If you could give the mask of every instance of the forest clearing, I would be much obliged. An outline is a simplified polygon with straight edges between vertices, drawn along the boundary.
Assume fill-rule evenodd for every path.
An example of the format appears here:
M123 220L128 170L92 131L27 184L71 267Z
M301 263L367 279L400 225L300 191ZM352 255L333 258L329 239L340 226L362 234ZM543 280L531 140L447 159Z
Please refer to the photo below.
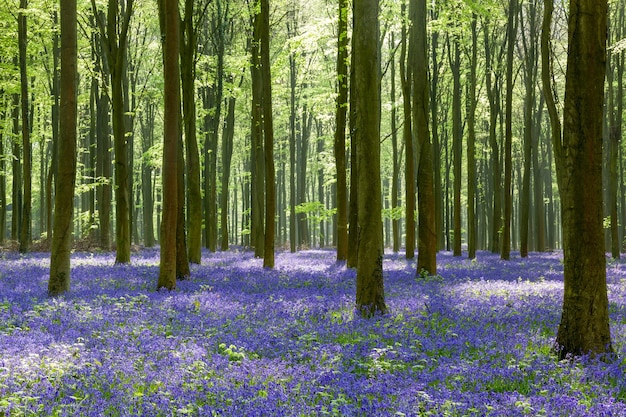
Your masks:
M438 253L439 276L415 276L415 263L397 254L385 253L384 262L387 314L365 319L355 309L355 271L336 261L334 250L311 250L295 253L277 252L275 269L264 268L250 251L203 252L203 265L193 265L191 278L178 282L177 291L154 291L159 270L159 250L148 248L133 255L133 263L113 265L113 253L76 253L72 255L72 288L64 297L47 297L49 253L3 253L0 265L0 414L14 416L324 416L623 416L626 409L625 343L626 309L626 261L608 260L607 275L613 347L619 359L608 363L582 357L572 361L559 361L553 352L563 293L563 253L532 253L524 259L514 252L510 261L501 261L498 255L480 251L475 261L453 256L450 252Z

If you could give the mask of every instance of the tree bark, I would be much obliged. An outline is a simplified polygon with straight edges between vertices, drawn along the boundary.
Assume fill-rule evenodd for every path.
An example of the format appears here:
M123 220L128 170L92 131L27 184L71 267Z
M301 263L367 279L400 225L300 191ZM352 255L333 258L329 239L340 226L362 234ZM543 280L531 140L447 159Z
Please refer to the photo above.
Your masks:
M119 0L109 0L106 26L98 12L95 0L92 0L92 8L97 19L103 48L107 58L111 84L111 100L115 161L116 232L116 263L129 263L131 239L130 230L130 195L128 175L128 148L126 134L124 95L123 81L128 37L128 31L133 9L133 0L127 0L122 14L120 10ZM117 21L122 16L122 22Z
M154 143L154 132L155 104L147 102L140 118L140 122L142 130L142 149L144 156L142 159L142 199L143 201L142 208L144 231L144 245L147 247L153 247L155 244L154 229L154 203L152 189L152 181L153 169L147 156Z
M513 93L513 65L514 51L517 34L517 18L518 0L512 0L509 7L507 29L507 46L506 69L505 122L504 164L505 165L504 184L504 220L502 238L502 242L501 259L506 260L510 259L511 243L511 228L513 204L512 197L512 115Z
M251 58L252 98L251 135L251 244L254 248L256 258L264 257L265 232L264 221L265 177L264 158L262 109L263 84L262 80L260 56L260 29L261 21L260 12L253 17L253 38L251 44Z
M386 312L384 293L382 259L383 259L382 222L381 211L382 205L380 169L380 96L379 79L380 59L378 45L378 0L363 0L354 3L354 50L354 67L356 123L355 130L357 167L358 221L357 271L356 307L363 317Z
M235 109L236 99L234 94L228 98L228 106L224 129L223 129L222 152L221 207L221 243L220 247L222 251L228 250L229 244L229 236L228 217L230 177L231 165L233 150L233 145L235 125Z
M433 175L433 153L428 123L429 107L429 95L426 24L427 20L427 8L425 0L418 0L414 3L415 11L413 25L415 48L415 64L413 74L414 94L413 117L415 121L415 127L419 150L418 183L418 210L419 214L418 229L418 256L416 273L419 275L423 273L430 275L436 275L436 257L437 249L436 240L435 207Z
M76 0L62 0L60 5L61 25L61 64L60 95L60 130L58 158L63 162L58 165L58 171L55 194L54 227L52 238L50 265L50 277L48 285L48 296L57 296L70 290L70 260L72 237L72 220L76 167L77 113L77 11Z
M337 65L337 87L336 110L335 114L336 126L334 141L334 152L337 178L336 189L337 213L337 261L346 261L348 256L348 215L346 145L346 124L347 116L349 75L348 70L348 0L339 0Z
M275 174L273 150L274 133L273 128L271 76L270 55L269 46L270 48L269 31L270 27L269 16L270 12L269 7L269 0L260 0L261 6L261 18L260 31L261 55L260 59L263 88L263 126L265 154L265 172L266 176L265 187L265 206L266 204L264 258L263 266L266 268L274 268L274 263L275 214L276 210L275 187Z
M402 45L400 63L400 71L402 87L404 123L403 128L403 138L406 150L405 167L405 202L406 206L405 217L406 217L405 224L406 233L405 244L405 255L406 259L414 259L415 255L415 177L414 154L412 120L412 112L411 93L413 82L413 64L407 64L407 60L412 63L412 54L408 50L407 44L408 32L403 18L402 35ZM406 4L402 3L403 14L406 14Z
M448 45L450 57L450 65L453 76L452 109L452 121L453 171L454 175L453 190L454 199L453 208L453 222L454 226L453 241L453 256L462 256L461 210L461 195L462 173L462 126L461 103L461 48L459 39L455 38L452 43L448 37Z
M562 313L555 344L560 358L585 354L602 355L613 351L610 337L603 230L602 195L602 125L606 64L607 0L571 0L568 27L569 38L563 121L563 135L558 137L560 129L553 129L553 141L561 205L564 258L564 293ZM558 126L552 93L549 48L549 35L553 4L552 0L546 0L545 7L542 40L543 79L544 91L550 112L553 128Z
M476 198L476 130L475 126L476 100L476 94L477 50L478 45L477 38L477 16L473 13L471 24L472 43L467 102L468 113L467 118L468 127L467 160L467 217L468 259L475 259L476 255L477 239Z
M21 128L22 143L23 195L20 228L20 239L19 252L24 253L29 250L32 238L31 220L32 198L32 152L30 136L29 95L28 83L29 83L27 68L27 20L26 16L27 0L20 0L20 12L18 16L18 35L21 96L21 119L22 123Z
M489 141L491 152L491 159L493 186L493 207L492 212L491 245L490 249L492 253L499 253L501 247L502 203L501 167L500 158L500 148L497 137L497 122L500 111L500 104L499 93L500 95L498 62L502 56L502 52L495 57L493 56L491 41L491 35L488 29L488 25L484 25L483 34L484 32L485 55L486 65L485 78L490 110L489 121ZM492 78L496 76L495 80Z
M159 276L156 289L164 288L171 290L176 289L177 266L178 186L178 166L180 133L180 88L179 59L179 19L178 2L174 0L161 0L159 9L162 23L164 64L164 140L162 180L163 194L163 213L160 238L161 243Z
M186 153L187 157L187 215L189 223L188 240L188 253L189 261L196 264L201 264L202 228L202 201L200 179L200 161L196 130L196 112L195 85L196 73L197 29L194 25L194 0L185 0L184 17L182 21L180 56L180 63L182 94L183 120Z

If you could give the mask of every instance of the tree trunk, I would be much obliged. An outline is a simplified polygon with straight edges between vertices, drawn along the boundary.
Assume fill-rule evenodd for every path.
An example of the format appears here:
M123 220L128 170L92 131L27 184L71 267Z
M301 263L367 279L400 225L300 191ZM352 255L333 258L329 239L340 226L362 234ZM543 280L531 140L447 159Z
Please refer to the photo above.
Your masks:
M232 94L228 99L228 106L224 129L223 129L222 152L222 166L221 197L221 250L224 251L228 250L229 244L228 211L230 191L229 193L229 186L232 156L233 152L233 145L235 125L235 110L236 98Z
M411 92L413 80L413 64L406 65L407 59L411 62L414 61L412 54L407 49L407 29L403 18L402 41L402 45L400 63L400 72L402 85L404 118L403 137L406 151L405 168L405 205L406 203L405 222L406 235L405 242L405 255L406 259L413 259L415 256L415 179L414 153L412 123L412 115ZM406 6L403 2L402 9L404 15L406 12Z
M435 214L435 229L437 233L437 249L444 249L444 212L443 205L444 201L441 174L441 149L439 137L439 128L438 113L439 105L438 101L439 81L439 69L440 65L437 58L439 33L434 30L431 37L431 53L432 65L430 102L433 150L434 176ZM436 14L433 10L433 20L436 19Z
M261 69L263 88L263 98L262 102L263 110L263 126L265 154L265 172L266 176L265 185L265 203L266 207L265 228L264 260L263 265L266 268L274 268L274 248L276 203L275 194L275 175L273 149L274 134L273 129L272 100L270 54L269 48L270 44L269 37L270 25L269 16L270 12L269 7L269 0L260 0L261 8L260 41L261 45Z
M263 83L262 79L260 57L260 31L261 19L260 14L256 14L253 19L253 39L251 43L251 58L252 98L251 139L251 244L254 248L256 258L264 257L265 231L264 223L265 213L264 201L265 179L263 136L262 111Z
M77 110L77 11L76 0L62 0L60 12L61 18L61 60L60 99L60 136L58 157L63 163L59 164L55 195L54 228L52 239L50 266L50 277L48 285L48 296L57 296L69 290L70 286L70 260L72 237L72 214L76 173Z
M545 6L542 39L542 76L544 92L552 124L552 135L557 171L557 180L560 192L564 256L564 294L561 321L557 332L556 344L560 358L585 354L600 355L612 352L609 324L605 258L603 238L602 191L602 122L606 56L607 0L571 0L568 24L569 39L564 108L563 137L560 136L560 125L552 91L549 43L553 1L547 0Z
M517 34L517 18L518 0L512 0L509 7L507 29L507 46L506 69L505 122L505 129L504 160L505 169L504 192L504 220L502 238L502 244L501 259L506 260L510 259L511 243L512 212L513 208L512 193L512 113L513 91L513 65L514 51Z
M520 12L522 25L527 22L527 27L523 27L522 34L522 41L525 59L524 65L525 85L524 112L523 168L522 189L520 200L520 253L522 258L528 256L530 241L529 234L531 226L530 220L531 202L531 168L533 156L538 150L534 147L535 141L534 110L536 102L535 89L537 70L536 46L537 40L537 5L534 1L529 3L526 13ZM536 200L534 205L543 204Z
M197 29L194 25L194 0L186 0L181 33L182 37L180 51L180 64L182 92L183 121L187 161L187 215L189 223L188 250L189 261L196 264L201 264L202 228L202 202L200 178L200 162L196 131L195 69L197 45Z
M467 208L468 210L467 217L468 259L475 259L476 255L477 237L476 202L476 129L475 125L476 101L476 94L477 50L478 46L477 39L477 16L473 13L471 24L472 42L467 104L468 111L467 120L468 125L467 162Z
M453 211L453 219L454 229L453 252L454 256L462 256L461 209L462 159L462 126L461 103L461 48L458 37L451 44L448 37L448 45L450 56L450 65L453 76L452 120L453 148L453 170L454 174L453 191L454 196Z
M12 141L12 213L11 236L11 240L18 240L21 223L23 206L22 203L22 175L21 150L18 141ZM20 133L20 94L12 94L13 108L12 112L13 130L13 134L18 137Z
M21 116L22 124L21 129L22 143L23 195L20 228L20 242L19 251L23 253L28 251L32 240L31 218L32 200L32 152L30 137L31 130L30 125L28 90L27 55L27 21L26 16L27 0L20 0L20 7L23 11L18 14L18 31L19 59L21 94Z
M381 210L382 206L380 167L380 81L379 75L380 61L378 46L378 0L363 0L354 3L354 50L354 66L356 125L355 135L357 156L358 221L357 276L356 303L357 309L364 317L386 312L384 293L382 261L383 257L382 226Z
M398 200L400 175L400 155L398 147L397 122L396 91L396 68L395 59L392 58L390 66L391 86L390 94L391 106L391 113L390 117L391 127L392 153L392 166L391 189L391 220L393 253L399 252L400 246L399 219L396 213L399 202ZM390 39L390 49L395 48L395 35L392 31Z
M414 16L413 25L413 40L415 44L415 65L413 73L414 89L414 98L413 113L419 150L418 181L418 205L419 219L418 226L419 230L418 237L418 257L416 273L419 275L425 272L429 275L436 275L436 255L437 251L436 238L435 209L433 175L433 153L428 124L429 104L429 95L426 24L427 20L427 9L425 0L419 0L414 3L416 13L410 13Z
M7 210L6 187L6 165L5 158L0 158L0 244L4 244L6 236L6 214ZM5 155L5 141L4 128L0 132L0 155ZM6 120L6 111L4 107L0 111L0 120ZM0 88L0 95L4 95L4 90Z
M489 121L489 141L491 152L491 160L493 184L493 199L492 222L490 244L492 253L499 253L501 247L502 205L501 167L500 160L500 149L497 137L497 122L500 111L500 101L499 97L500 91L498 79L499 79L498 63L502 55L501 52L495 59L492 55L491 35L488 29L488 25L484 25L484 37L486 66L485 77L490 110ZM496 75L496 80L492 80L494 75Z
M180 133L180 91L179 56L179 21L178 2L174 0L160 0L159 9L161 16L163 40L164 82L164 140L162 180L163 194L163 214L160 238L161 247L160 254L160 266L157 290L161 288L172 290L176 288L177 268L177 257L178 195L178 168Z
M123 83L129 27L133 9L133 0L127 0L123 12L120 13L119 0L109 0L106 26L97 9L96 2L92 0L92 8L97 19L103 48L106 53L111 84L111 99L115 160L116 232L116 263L129 263L131 238L130 233L130 195L128 175L128 148L126 136L124 94ZM117 21L120 16L123 22Z
M348 33L347 29L348 15L348 0L339 0L338 32L337 73L337 87L338 93L336 101L336 110L335 114L336 126L334 141L334 152L337 177L336 190L337 212L337 261L345 261L348 256L348 218L346 148L346 126L348 99L348 68L347 64L348 56Z
M143 203L142 208L144 231L144 245L147 247L153 247L155 244L154 231L154 204L152 190L152 177L153 169L147 156L154 143L154 133L155 107L154 103L147 102L140 117L140 122L142 130L142 149L144 157L142 159L142 197Z

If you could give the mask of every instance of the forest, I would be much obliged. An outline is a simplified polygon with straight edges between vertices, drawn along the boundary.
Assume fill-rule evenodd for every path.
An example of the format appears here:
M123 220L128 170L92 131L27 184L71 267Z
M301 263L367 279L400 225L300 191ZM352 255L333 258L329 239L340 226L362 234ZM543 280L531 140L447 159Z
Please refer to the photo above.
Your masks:
M452 0L156 0L22 0L0 6L0 213L2 344L7 346L6 367L0 369L0 415L375 415L617 415L624 410L623 302L621 253L626 245L626 184L623 153L625 13L624 1ZM175 356L184 375L160 377ZM484 373L472 382L465 371ZM120 333L128 339L123 347L116 342ZM396 391L384 391L386 377Z

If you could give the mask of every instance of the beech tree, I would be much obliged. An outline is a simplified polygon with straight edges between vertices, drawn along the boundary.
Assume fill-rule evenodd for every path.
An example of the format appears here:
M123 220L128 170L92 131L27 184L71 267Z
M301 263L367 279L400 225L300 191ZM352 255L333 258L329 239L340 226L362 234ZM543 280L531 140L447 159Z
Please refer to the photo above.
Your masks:
M29 86L30 80L28 76L27 53L28 36L27 29L27 13L26 9L28 5L27 0L20 0L20 11L18 15L18 33L19 55L21 111L21 132L23 152L22 164L23 174L22 178L23 184L23 196L21 213L20 232L19 239L20 243L19 249L21 253L29 251L31 240L32 182L32 160L30 116L29 113Z
M61 0L60 4L61 26L61 43L60 62L61 66L60 81L60 130L58 156L62 163L58 164L58 170L56 182L54 216L50 265L50 276L48 286L48 296L56 296L68 291L70 287L70 259L72 239L72 218L76 171L77 113L77 13L76 0Z
M427 13L425 0L414 0L415 10L412 29L414 34L412 40L415 44L415 64L413 72L414 96L413 112L419 149L418 182L418 249L417 274L425 272L431 275L436 275L436 237L433 158L433 151L428 123L429 113L429 93L427 59L427 35L426 31Z
M130 228L130 200L128 158L128 147L126 133L124 94L123 83L130 21L133 11L134 0L109 0L105 23L104 18L98 10L95 0L92 0L92 8L99 28L102 45L102 49L106 55L111 84L111 102L115 163L116 235L116 263L129 263L131 239Z
M180 85L179 52L180 43L179 39L179 12L177 0L161 0L159 10L161 17L163 38L164 112L164 139L162 180L163 184L163 214L160 239L161 248L160 253L160 265L157 289L164 288L171 290L176 288L177 266L177 245L178 207L178 173L179 169L178 165L180 136Z
M384 295L382 260L383 256L381 200L380 155L380 80L379 76L380 60L378 46L378 0L363 0L354 2L353 9L354 26L353 33L354 81L355 119L356 165L358 210L357 261L357 278L356 301L357 309L364 316L387 312Z
M348 0L339 0L338 4L337 51L337 87L338 93L336 101L334 151L337 180L336 189L337 211L337 261L346 261L348 254L348 224L347 181L346 146L346 127L348 96L348 68L347 64L348 56ZM295 230L295 221L291 225Z
M550 116L558 186L562 203L561 208L564 257L564 294L562 312L556 340L559 358L587 354L599 355L613 352L612 348L609 325L605 251L603 235L602 156L602 134L607 32L607 0L570 0L568 27L569 38L562 128L559 118L552 89L550 45L553 0L546 0L545 5L541 42L543 91Z

